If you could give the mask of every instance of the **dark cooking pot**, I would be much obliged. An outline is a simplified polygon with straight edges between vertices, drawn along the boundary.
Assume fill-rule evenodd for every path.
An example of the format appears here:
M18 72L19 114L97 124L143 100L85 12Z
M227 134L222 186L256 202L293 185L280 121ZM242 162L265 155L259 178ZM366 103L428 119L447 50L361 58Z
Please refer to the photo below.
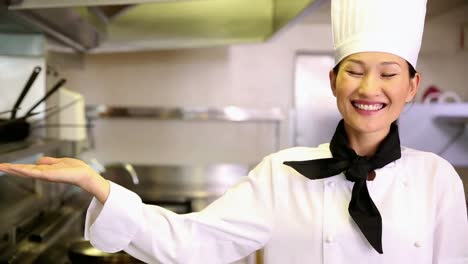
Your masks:
M95 248L91 245L89 241L81 240L72 243L69 247L68 254L70 259L73 264L95 264L120 263L124 264L129 263L144 263L132 257L123 251L115 253L107 253L99 250Z

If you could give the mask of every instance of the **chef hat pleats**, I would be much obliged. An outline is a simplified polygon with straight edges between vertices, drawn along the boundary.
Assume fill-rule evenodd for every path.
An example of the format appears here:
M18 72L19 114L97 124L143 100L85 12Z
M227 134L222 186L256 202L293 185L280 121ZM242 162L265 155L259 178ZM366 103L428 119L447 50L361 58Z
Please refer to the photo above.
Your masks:
M333 37L335 53L335 63L338 64L341 60L350 55L359 52L385 52L397 55L405 59L416 68L417 61L422 39L427 0L332 0L332 21Z

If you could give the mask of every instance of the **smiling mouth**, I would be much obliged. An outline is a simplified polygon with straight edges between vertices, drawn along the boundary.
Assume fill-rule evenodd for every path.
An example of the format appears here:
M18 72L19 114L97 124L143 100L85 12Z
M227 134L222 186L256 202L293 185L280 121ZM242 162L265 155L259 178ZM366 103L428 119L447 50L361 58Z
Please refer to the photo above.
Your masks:
M386 107L386 104L382 103L364 103L360 102L352 101L352 105L357 109L361 110L362 111L378 111Z

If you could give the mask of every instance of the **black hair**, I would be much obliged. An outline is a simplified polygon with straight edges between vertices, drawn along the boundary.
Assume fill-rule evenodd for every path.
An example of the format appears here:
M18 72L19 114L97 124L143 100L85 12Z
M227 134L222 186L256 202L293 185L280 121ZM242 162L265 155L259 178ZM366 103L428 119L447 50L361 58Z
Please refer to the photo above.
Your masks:
M407 61L406 61L408 66L409 74L409 75L411 79L414 78L417 72L413 66ZM339 70L340 68L341 62L337 64L333 69L334 74L337 75L338 75Z
M408 65L409 73L410 78L413 79L415 76L417 72L415 68L414 69L413 65L406 61Z

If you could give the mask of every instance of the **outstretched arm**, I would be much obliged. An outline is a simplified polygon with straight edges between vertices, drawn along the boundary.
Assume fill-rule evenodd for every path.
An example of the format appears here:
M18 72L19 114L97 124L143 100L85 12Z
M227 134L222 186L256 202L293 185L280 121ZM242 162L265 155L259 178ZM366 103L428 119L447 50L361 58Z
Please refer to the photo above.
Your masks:
M207 264L230 263L246 256L263 247L269 241L274 225L272 179L270 171L270 160L267 158L239 183L229 190L220 198L200 212L180 215L157 206L143 204L137 195L116 184L112 183L109 197L104 205L94 200L88 210L86 225L86 236L94 246L102 250L112 252L123 250L148 263L202 263Z
M39 159L36 165L0 164L0 170L8 173L50 181L75 184L95 196L87 212L85 236L99 249L109 252L124 250L147 263L229 263L246 256L265 245L270 237L274 226L273 207L273 189L270 158L266 158L241 182L229 190L224 195L201 212L179 215L157 206L143 204L140 198L134 193L116 184L109 182L81 161L68 158L59 159L47 157Z

